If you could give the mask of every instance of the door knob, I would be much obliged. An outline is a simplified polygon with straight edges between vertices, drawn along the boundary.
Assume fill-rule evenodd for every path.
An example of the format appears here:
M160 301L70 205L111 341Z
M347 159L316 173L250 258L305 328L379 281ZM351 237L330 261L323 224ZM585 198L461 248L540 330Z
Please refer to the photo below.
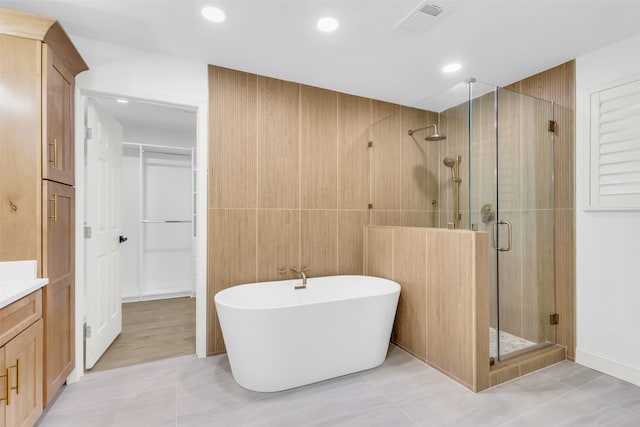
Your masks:
M127 242L128 238L122 235L120 235L119 238L119 243Z

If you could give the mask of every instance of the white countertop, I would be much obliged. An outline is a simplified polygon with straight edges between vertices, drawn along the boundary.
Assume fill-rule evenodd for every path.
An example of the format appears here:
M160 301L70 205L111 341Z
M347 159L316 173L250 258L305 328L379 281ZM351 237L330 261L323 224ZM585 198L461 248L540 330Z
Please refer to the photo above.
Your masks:
M12 262L0 262L0 309L39 289L46 285L50 281L46 278L37 278L37 261L14 261Z

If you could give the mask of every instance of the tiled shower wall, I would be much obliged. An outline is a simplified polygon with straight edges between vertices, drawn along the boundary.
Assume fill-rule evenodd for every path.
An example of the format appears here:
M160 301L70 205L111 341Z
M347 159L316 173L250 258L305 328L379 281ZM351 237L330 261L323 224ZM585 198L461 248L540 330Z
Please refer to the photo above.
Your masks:
M363 273L363 226L369 223L369 163L372 150L388 159L401 156L397 145L368 147L371 125L397 113L413 126L422 126L422 111L373 100L214 66L209 66L209 137L208 336L207 353L212 354L225 351L213 303L213 295L218 291L237 284L294 278L288 268L300 265L310 268L310 276ZM402 179L400 160L383 179L396 183L383 197L395 197ZM407 155L407 161L417 163L413 155Z

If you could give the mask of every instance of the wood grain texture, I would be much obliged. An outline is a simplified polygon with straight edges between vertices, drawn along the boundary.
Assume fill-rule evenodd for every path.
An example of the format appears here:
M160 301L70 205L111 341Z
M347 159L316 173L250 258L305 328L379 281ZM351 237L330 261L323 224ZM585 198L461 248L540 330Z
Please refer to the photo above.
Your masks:
M42 290L38 290L14 302L7 306L0 309L0 346L2 346L27 327L42 317Z
M257 208L257 76L220 67L209 66L210 115L209 138L209 179L208 183L209 199L209 208Z
M473 384L473 368L472 364L474 352L473 322L474 308L472 285L468 279L469 271L472 267L472 259L471 236L464 233L445 230L434 230L427 240L427 335L427 361L458 380L457 381L470 388Z
M196 299L188 297L126 303L122 307L122 332L115 340L90 371L92 373L132 365L187 355L195 354L195 313Z
M387 117L382 120L372 123L370 130L370 139L374 146L370 149L371 163L370 177L371 193L371 201L374 210L398 210L401 205L401 180L402 172L400 143L401 139L401 107L378 101L373 101L372 106L373 117ZM392 225L400 225L399 222Z
M369 139L369 127L371 120L371 99L338 93L338 209L366 209L369 202L369 184L368 180L369 166L369 150L367 146Z
M338 271L338 212L335 210L302 210L300 213L300 265L310 268L307 274L310 277L314 277L336 275Z
M0 62L0 79L6 92L0 99L0 141L0 169L2 176L0 180L0 261L10 261L32 259L40 260L41 230L39 226L41 217L40 183L41 175L40 125L41 121L40 105L41 99L41 43L34 41L0 34L0 52L3 58ZM18 102L21 108L15 108Z
M262 282L276 280L294 279L298 276L290 271L290 266L299 266L300 228L300 210L259 210L257 228L257 281ZM278 270L285 270L285 274L280 274ZM305 266L313 269L315 264Z
M295 209L299 208L300 192L299 181L300 161L299 157L300 143L300 89L299 84L258 76L257 80L258 88L257 146L258 154L258 208Z
M552 365L560 362L566 359L566 348L558 345L551 345L511 359L505 362L492 366L490 373L490 386L492 387L535 371Z
M401 202L396 208L405 211L427 211L431 209L431 200L437 199L437 188L433 183L438 181L433 172L437 169L430 168L430 160L437 157L437 150L435 156L432 151L438 146L424 140L425 132L419 132L414 135L408 135L407 131L427 126L430 122L431 114L425 111L407 107L402 107L400 113L400 132L398 136L400 143L398 148L401 154L400 180ZM427 131L432 132L433 128Z
M473 251L472 258L474 267L472 273L473 291L472 304L474 304L473 337L475 341L473 347L473 385L472 389L477 392L488 388L490 383L489 372L489 351L490 344L489 340L490 304L490 293L491 289L490 274L491 254L486 249L489 243L489 235L486 233L474 233L472 241L473 247Z
M47 179L74 186L75 167L74 120L74 76L64 65L59 56L48 46L43 46L43 82L46 82L46 93L43 89L42 137L43 179Z
M363 240L364 226L368 224L369 212L360 210L361 211L351 210L350 211L338 210L338 269L337 274L344 275L359 275L364 274L364 247Z
M365 274L391 278L399 282L402 288L393 335L393 341L407 351L474 391L481 391L489 386L489 256L486 250L488 233L459 230L452 231L439 229L372 226L365 226L365 249L366 253Z
M426 360L426 277L427 233L420 230L409 228L396 228L392 230L393 236L392 240L393 280L401 284L401 289L392 336L393 342L403 348L407 349L415 356L422 360Z
M18 426L25 427L34 425L42 413L43 405L43 320L39 319L33 324L4 346L6 367L19 365L19 380L19 390L12 390L12 403L6 406L6 426Z
M220 327L215 316L213 300L215 293L231 286L246 283L253 283L257 281L257 211L249 209L210 209L208 221L208 262L207 301L209 301L207 313L207 329L208 333L207 350L209 354L225 351Z
M80 55L64 30L58 22L52 18L35 15L8 9L0 9L0 33L28 39L43 41L52 47L55 51L59 53L66 67L72 72L73 76L89 68Z
M366 226L364 234L365 236L365 274L368 275L390 279L393 277L393 243L392 245L393 233L392 228L370 226Z
M44 401L46 405L52 400L75 366L75 188L52 181L42 180L42 186L44 212L43 219L43 267L43 277L49 277L49 283L43 290L44 346ZM51 200L55 197L58 202L54 204Z
M401 110L398 105L378 102L374 113L372 100L227 69L209 66L209 218L208 301L218 291L234 284L292 278L289 267L303 263L311 269L309 274L362 274L364 261L363 226L369 223L369 128L373 120L382 120ZM207 305L208 355L225 351L213 303ZM400 211L393 211L384 217L399 225L402 216ZM400 119L392 119L399 130ZM282 268L287 269L284 275L277 272ZM399 177L399 162L394 172Z
M301 209L337 209L337 174L338 162L337 155L338 113L337 100L338 96L336 92L304 85L300 85L300 126L301 132L300 145L300 169Z

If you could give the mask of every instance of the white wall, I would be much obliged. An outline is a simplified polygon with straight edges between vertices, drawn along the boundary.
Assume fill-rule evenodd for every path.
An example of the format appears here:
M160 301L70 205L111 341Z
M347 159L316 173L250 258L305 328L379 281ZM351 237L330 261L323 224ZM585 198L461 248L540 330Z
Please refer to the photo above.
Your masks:
M71 35L71 39L90 68L76 77L76 181L77 185L76 216L77 220L76 239L76 331L81 331L85 314L84 300L85 296L84 271L84 242L82 238L83 213L84 151L82 130L84 102L82 95L93 94L108 94L197 108L198 188L207 188L207 112L208 92L207 65L183 59ZM196 354L201 357L206 356L206 220L207 214L206 191L200 191L197 203L199 221L198 228L196 283L197 304L196 309ZM83 374L83 348L82 333L76 333L76 368L70 377L69 382L77 381Z
M634 76L640 77L640 35L639 35L577 58L576 65L576 236L577 300L577 345L576 362L640 385L640 341L638 331L640 323L640 212L600 212L583 210L586 205L588 161L589 127L588 91L603 84Z

